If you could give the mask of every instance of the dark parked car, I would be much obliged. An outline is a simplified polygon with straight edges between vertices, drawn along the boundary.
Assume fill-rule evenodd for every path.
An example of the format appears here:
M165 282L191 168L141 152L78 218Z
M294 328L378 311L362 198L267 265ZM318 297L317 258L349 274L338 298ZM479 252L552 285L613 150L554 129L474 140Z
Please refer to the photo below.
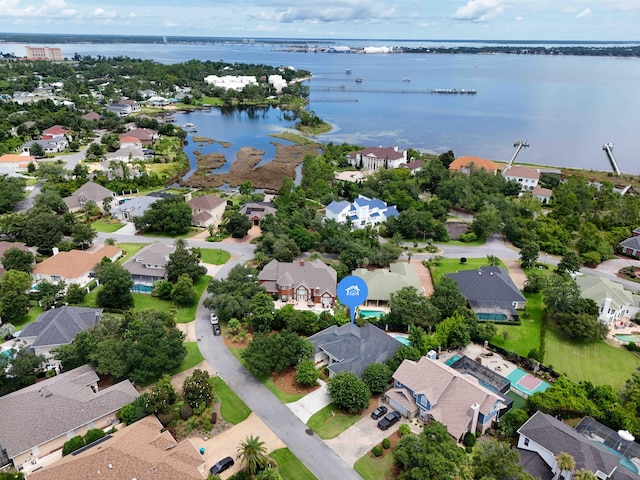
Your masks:
M371 418L374 419L378 419L387 413L387 407L383 406L381 406L377 408L371 413Z
M386 430L394 424L400 420L401 416L400 412L394 411L389 413L381 419L378 423L378 427L382 430Z
M214 336L219 336L221 335L221 331L220 326L219 324L214 324L213 326L213 330Z
M210 474L215 475L221 473L225 471L234 465L234 461L232 457L225 457L210 468Z

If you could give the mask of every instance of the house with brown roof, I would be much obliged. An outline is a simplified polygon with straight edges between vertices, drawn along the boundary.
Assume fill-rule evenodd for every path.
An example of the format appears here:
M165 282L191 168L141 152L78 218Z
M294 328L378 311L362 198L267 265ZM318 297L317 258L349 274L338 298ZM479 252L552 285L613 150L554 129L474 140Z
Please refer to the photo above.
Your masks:
M552 196L552 190L550 189L544 188L539 185L536 185L531 192L533 196L540 200L542 204L547 204L550 200Z
M150 415L106 437L98 443L73 455L69 455L54 464L32 474L28 477L33 480L66 480L74 478L86 480L112 480L153 478L155 480L203 480L206 476L206 462L190 438L185 439L178 443L169 431L164 428L155 415Z
M192 222L193 226L206 227L210 225L219 225L222 219L226 206L226 200L212 195L206 195L202 196L194 197L187 202L191 208L193 216Z
M67 285L76 284L82 287L86 286L95 276L95 269L102 259L106 257L114 261L122 255L122 251L116 246L108 245L101 248L93 253L77 250L72 250L68 252L59 252L36 265L32 271L32 276L36 284L42 281L53 283L64 281Z
M0 174L13 174L27 171L29 163L33 163L37 167L37 163L35 158L28 155L8 154L0 155Z
M269 294L277 295L282 302L301 302L313 304L319 304L324 308L329 308L334 305L336 296L337 276L336 270L330 267L319 260L307 261L302 259L296 262L280 262L272 259L258 275L259 284L263 286Z
M55 138L65 137L69 132L64 128L60 125L55 125L51 127L46 129L42 132L42 138L48 137Z
M412 176L418 173L419 173L424 165L425 162L422 160L416 160L399 166L402 168L406 168L410 170Z
M380 169L394 169L399 167L407 162L407 150L400 151L398 147L381 147L370 147L354 152L347 154L346 157L350 164L355 167L370 171L374 171Z
M520 183L522 191L532 191L538 184L540 177L540 171L524 166L512 165L504 170L502 174L507 181L515 181Z
M495 423L506 406L501 396L480 385L475 378L457 371L434 358L423 357L418 362L405 359L393 375L394 386L385 393L390 405L403 415L411 418L416 416L425 421L434 419L444 424L452 436L460 441L466 432L482 434Z
M486 171L495 175L499 169L499 165L493 161L473 156L463 156L455 159L449 166L449 170L456 171L469 175L472 171L484 169Z
M138 139L143 146L150 145L159 138L158 132L152 129L146 128L135 128L130 130L125 133L120 135L120 139L122 139L130 137Z
M81 116L82 121L83 120L90 121L96 121L101 120L105 117L95 112L91 111L86 114Z
M239 213L241 213L247 216L253 225L259 225L260 220L267 215L271 214L276 215L277 210L274 204L269 202L248 202L239 209Z
M128 379L124 381L103 389L98 386L99 377L91 366L85 365L0 397L0 467L12 463L18 470L28 474L32 471L41 467L39 460L62 448L65 442L76 435L85 435L88 430L95 428L105 429L117 424L116 413L125 405L138 398L138 392ZM84 478L81 476L71 476L70 478Z
M71 196L62 198L70 212L75 212L80 211L85 207L86 203L90 201L94 202L99 209L103 211L103 200L108 197L113 197L110 208L118 205L118 201L115 193L99 184L89 181L73 192Z

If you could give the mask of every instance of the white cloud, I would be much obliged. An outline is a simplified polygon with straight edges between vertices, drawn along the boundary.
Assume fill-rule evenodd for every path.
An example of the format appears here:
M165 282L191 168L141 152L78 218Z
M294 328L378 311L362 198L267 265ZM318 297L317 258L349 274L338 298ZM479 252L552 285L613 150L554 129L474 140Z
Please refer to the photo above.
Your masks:
M34 18L41 17L53 18L75 14L75 9L64 9L67 5L65 0L47 0L28 3L21 0L0 0L0 10L2 17Z
M93 15L97 17L106 18L114 18L118 15L117 14L115 10L108 11L100 7L99 7L94 10Z
M576 8L572 7L568 7L563 10L563 13L569 14L574 13L577 11Z
M580 13L575 16L576 19L580 19L588 16L592 13L590 9L588 8L586 8Z
M458 8L452 16L453 20L459 20L477 22L484 22L493 19L504 12L504 8L503 6L504 0L469 0L467 4Z
M521 21L525 18L522 16L516 16L515 19L517 21Z
M128 16L131 18L135 18L137 16L135 12L130 12Z
M286 7L271 13L263 11L249 16L262 21L275 21L281 23L291 23L304 22L320 24L325 23L361 23L397 17L397 12L394 7L388 8L379 2L367 0L326 0L318 4L309 4L298 6L287 5Z

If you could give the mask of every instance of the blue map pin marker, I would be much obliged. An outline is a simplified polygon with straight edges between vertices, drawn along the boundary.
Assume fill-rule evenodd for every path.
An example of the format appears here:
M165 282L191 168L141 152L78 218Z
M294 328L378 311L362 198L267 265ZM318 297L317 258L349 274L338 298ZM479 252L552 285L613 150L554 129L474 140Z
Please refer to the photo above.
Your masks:
M351 322L354 323L355 317L355 310L357 306L365 303L368 295L368 288L366 283L361 277L355 276L348 276L341 280L337 286L337 295L341 303L349 307L351 318Z

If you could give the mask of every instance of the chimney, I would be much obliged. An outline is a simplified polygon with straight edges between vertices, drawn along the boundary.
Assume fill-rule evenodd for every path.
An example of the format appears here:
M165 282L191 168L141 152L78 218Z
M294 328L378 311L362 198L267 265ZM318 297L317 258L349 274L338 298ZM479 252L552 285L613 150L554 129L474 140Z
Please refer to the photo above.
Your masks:
M59 249L57 247L53 247L52 250L53 256L57 255L59 253Z
M304 259L300 259L300 266L304 267Z
M475 403L470 407L471 409L472 418L470 432L474 434L475 435L476 434L477 424L479 416L479 409L480 405L476 403Z
M398 146L394 146L393 148L395 152L398 152Z

